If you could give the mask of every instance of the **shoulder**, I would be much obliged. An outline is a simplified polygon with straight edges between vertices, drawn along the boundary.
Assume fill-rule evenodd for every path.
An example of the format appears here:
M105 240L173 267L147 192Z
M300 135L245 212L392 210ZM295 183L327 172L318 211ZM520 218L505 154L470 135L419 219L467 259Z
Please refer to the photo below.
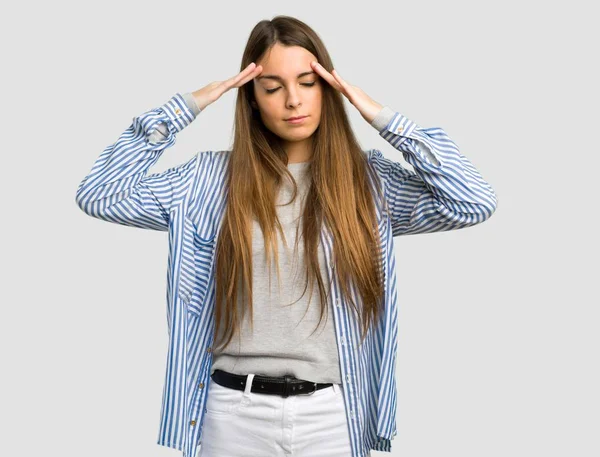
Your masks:
M196 153L194 157L194 163L199 174L204 174L208 172L211 174L216 170L217 171L225 167L231 152L230 150L221 150L217 151L209 150L201 150Z
M220 150L216 151L210 150L204 151L199 151L196 155L200 163L208 163L216 165L226 163L230 156L232 150Z

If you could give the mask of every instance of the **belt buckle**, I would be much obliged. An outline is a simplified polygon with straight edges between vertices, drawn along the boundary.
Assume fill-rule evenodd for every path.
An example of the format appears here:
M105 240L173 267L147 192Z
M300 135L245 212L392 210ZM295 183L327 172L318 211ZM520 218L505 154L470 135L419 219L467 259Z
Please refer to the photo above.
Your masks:
M317 383L313 383L314 387L314 391L313 389L312 391L299 394L300 395L310 395L314 393L317 389Z

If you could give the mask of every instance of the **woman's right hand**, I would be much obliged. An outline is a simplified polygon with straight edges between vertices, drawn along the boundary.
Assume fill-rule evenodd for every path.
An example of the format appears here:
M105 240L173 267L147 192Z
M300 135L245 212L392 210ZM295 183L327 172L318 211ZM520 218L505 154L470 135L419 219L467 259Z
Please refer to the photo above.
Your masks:
M262 70L262 66L252 62L245 69L235 76L224 81L219 81L213 82L202 88L196 91L192 92L192 94L200 110L204 110L209 105L221 97L226 92L232 88L238 88L258 75Z

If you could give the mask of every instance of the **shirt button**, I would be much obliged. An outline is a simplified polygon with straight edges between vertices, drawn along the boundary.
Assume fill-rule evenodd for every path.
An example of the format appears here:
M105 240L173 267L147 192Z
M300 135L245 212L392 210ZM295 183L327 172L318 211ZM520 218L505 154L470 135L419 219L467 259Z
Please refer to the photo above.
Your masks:
M355 415L354 410L352 410L350 411L350 415L352 419L353 421L355 417Z
M175 114L179 115L181 112L181 111L178 107L175 111Z
M210 347L208 347L206 351L209 353L213 352L212 351L212 348Z
M349 382L350 382L350 375L346 375L346 381Z
M403 127L401 126L399 126L396 131L398 132L396 133L401 133L403 131Z
M196 422L197 421L193 420L191 422L190 420L190 425L193 426L195 426Z
M202 382L199 383L199 387L201 390L204 386L204 383Z
M338 299L340 298L336 299L336 303L338 308L341 306L340 303L340 299Z
M343 337L342 336L340 340L342 345L346 344L345 343L345 338Z

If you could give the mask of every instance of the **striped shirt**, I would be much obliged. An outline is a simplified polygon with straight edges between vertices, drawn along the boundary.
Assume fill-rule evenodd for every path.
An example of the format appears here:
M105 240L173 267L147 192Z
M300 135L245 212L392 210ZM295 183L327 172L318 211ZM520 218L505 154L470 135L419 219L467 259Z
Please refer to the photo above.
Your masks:
M105 148L76 190L76 203L87 215L122 225L168 232L169 246L166 295L169 342L157 444L180 450L184 457L194 457L200 443L212 363L215 294L214 267L216 236L221 226L226 200L226 165L231 151L200 151L185 163L159 173L147 174L148 170L175 141L176 135L196 118L197 113L189 107L181 94L177 93L164 104L133 118L133 122L114 143ZM385 286L384 311L360 345L360 319L342 296L332 260L333 240L330 230L324 225L319 236L325 253L342 379L345 408L351 440L352 457L365 457L370 450L391 451L391 441L396 434L396 394L395 367L397 348L397 299L394 236L461 229L483 222L493 214L497 205L496 193L441 127L423 128L400 113L395 112L378 133L415 169L410 171L373 148L364 152L385 192L385 201L376 200L378 228L381 236ZM166 125L166 136L154 135L161 125ZM356 288L352 290L352 298L359 302Z

